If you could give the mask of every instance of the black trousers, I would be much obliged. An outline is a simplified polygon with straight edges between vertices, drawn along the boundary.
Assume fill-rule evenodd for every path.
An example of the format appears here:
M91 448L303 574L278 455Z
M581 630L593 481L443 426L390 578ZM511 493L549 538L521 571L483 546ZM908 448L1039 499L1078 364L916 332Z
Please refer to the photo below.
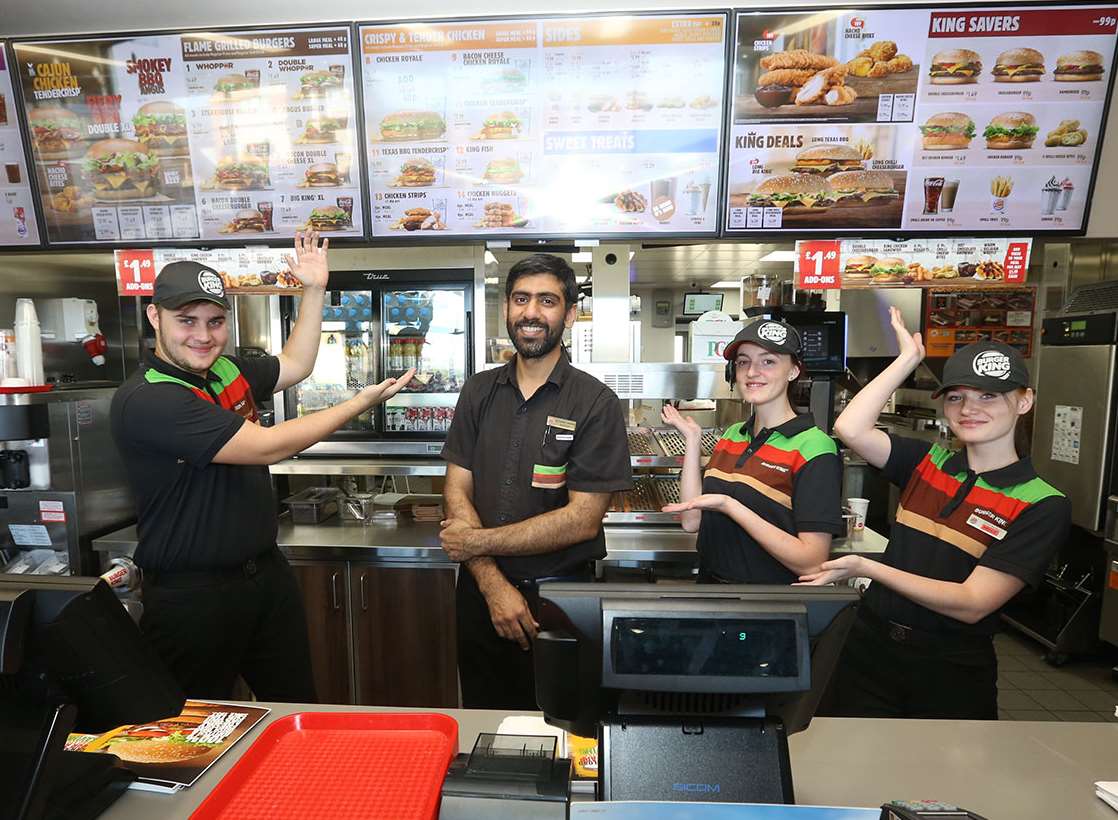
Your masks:
M144 635L191 699L230 699L237 675L242 676L257 698L264 701L317 702L311 669L309 642L302 598L292 569L278 549L273 549L239 568L212 572L168 573L145 573L142 591L144 610L140 626Z
M535 692L534 661L531 650L522 650L517 642L508 640L498 635L493 625L487 604L471 572L463 565L459 568L456 595L457 643L459 674L464 708L519 710L538 710ZM532 581L514 583L524 596L533 614L538 614L539 598L537 582ZM590 581L594 574L589 565L583 572L561 578L570 581Z
M870 612L863 606L851 630L819 714L842 717L866 717L997 720L997 662L992 639L982 636L961 636L958 640L926 633L914 633L907 636Z

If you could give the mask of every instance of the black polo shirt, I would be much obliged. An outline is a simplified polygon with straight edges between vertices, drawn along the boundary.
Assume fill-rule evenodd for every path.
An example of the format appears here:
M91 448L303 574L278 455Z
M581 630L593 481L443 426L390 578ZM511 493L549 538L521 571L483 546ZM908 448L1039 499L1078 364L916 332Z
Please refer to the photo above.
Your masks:
M763 428L755 437L752 433L754 419L730 426L717 443L704 474L702 492L729 495L777 527L795 536L803 532L842 533L841 500L842 469L834 440L814 424L812 416L801 414L774 429ZM733 582L761 584L791 584L798 576L778 561L732 518L717 511L703 510L697 544L701 569Z
M269 470L264 466L213 464L212 459L246 421L257 421L256 403L271 397L280 373L277 357L248 358L220 357L205 380L148 354L138 370L115 392L111 407L111 429L136 498L138 542L135 560L143 569L159 571L197 571L237 566L271 548L276 542L277 514Z
M1011 575L1035 587L1069 531L1071 504L1062 493L1038 477L1030 459L1025 457L1003 468L978 474L968 468L965 451L953 452L939 444L891 435L891 452L882 473L890 481L903 489L889 543L881 560L888 565L920 576L958 583L965 581L976 566L986 566ZM875 582L866 591L865 602L878 616L927 631L993 634L999 626L997 611L972 626L926 608Z
M617 396L596 378L572 366L564 351L547 380L526 402L516 381L516 358L502 367L475 374L464 385L443 452L443 458L473 473L473 502L484 528L494 528L514 523L566 506L569 489L589 493L608 493L631 488L631 465L624 418ZM604 536L600 528L594 538L551 553L494 557L503 573L513 581L561 575L606 554Z

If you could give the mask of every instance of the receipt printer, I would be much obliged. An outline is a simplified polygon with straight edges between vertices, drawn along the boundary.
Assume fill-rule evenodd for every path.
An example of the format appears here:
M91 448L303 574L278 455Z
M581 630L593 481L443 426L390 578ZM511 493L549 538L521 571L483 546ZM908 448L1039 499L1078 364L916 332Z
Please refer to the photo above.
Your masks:
M504 735L481 733L470 754L459 754L451 764L443 784L440 813L440 820L567 820L570 796L570 759L556 757L557 738L549 736Z

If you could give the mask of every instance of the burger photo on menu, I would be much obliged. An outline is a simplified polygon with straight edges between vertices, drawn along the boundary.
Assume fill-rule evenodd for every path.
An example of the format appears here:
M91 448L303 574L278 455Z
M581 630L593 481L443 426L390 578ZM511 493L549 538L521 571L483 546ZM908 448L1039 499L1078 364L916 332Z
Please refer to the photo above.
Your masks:
M30 110L27 118L36 154L41 160L57 160L80 156L86 149L84 141L86 133L84 120L76 114L60 106L44 106Z
M352 220L348 211L336 206L322 206L312 210L304 228L322 232L331 232L348 230L352 228Z
M1081 50L1062 55L1057 58L1056 68L1053 74L1054 80L1060 82L1085 82L1101 80L1104 72L1102 55L1095 51L1089 50Z
M436 177L436 169L433 163L423 157L412 157L405 160L402 164L398 176L390 183L390 187L428 187L434 185Z
M214 88L215 93L228 96L251 90L255 90L256 86L244 74L238 73L231 73L220 77L215 81Z
M893 178L890 174L882 171L871 171L860 170L839 172L829 177L827 181L832 190L833 203L836 208L860 208L870 206L879 206L899 203L899 194L896 190Z
M180 156L186 152L188 145L185 111L170 101L157 100L142 105L137 111L132 120L137 140L143 143L148 152L157 156Z
M982 69L981 55L969 49L960 48L941 51L934 55L929 70L929 80L931 84L942 85L971 84L977 82L977 78Z
M1032 48L1016 48L1005 51L998 55L992 74L995 82L1006 83L1036 82L1041 80L1045 72L1044 57L1042 53Z
M920 128L922 135L922 146L924 150L956 150L967 149L976 134L976 128L972 119L965 114L957 112L942 112L930 116Z
M792 216L823 212L830 208L832 189L824 178L814 174L790 174L770 177L762 182L747 196L747 207L779 207L785 216Z
M314 163L304 171L304 179L299 187L337 187L341 184L337 165L332 162Z
M388 141L405 140L427 140L441 138L446 133L446 124L442 116L432 111L401 111L388 114L381 121L379 127L381 138Z
M1039 130L1033 115L1026 112L1007 112L994 117L984 130L983 135L988 149L994 150L1027 149L1032 147Z
M266 221L262 214L256 209L245 209L237 212L227 225L219 230L223 234L248 233L264 233L267 229Z
M908 267L904 260L896 257L884 257L876 260L870 271L872 275L871 281L875 284L890 284L903 283L905 278L909 271Z
M856 255L848 258L844 266L842 278L844 284L864 283L870 281L873 275L873 269L878 260L874 257L869 255Z
M328 71L317 70L301 75L299 97L306 98L325 96L328 92L341 90L343 86L342 80L335 74Z
M515 113L507 111L501 111L488 116L483 122L480 131L470 138L476 140L489 140L512 139L516 138L520 135L522 127L521 121Z
M302 144L330 144L339 141L337 132L345 130L348 121L348 117L336 117L323 115L312 119L307 122L303 133L295 142Z
M94 188L94 198L99 201L113 201L153 197L156 193L160 167L159 158L148 153L141 143L127 139L108 139L94 143L86 153L83 167Z
M215 170L213 178L213 187L228 190L240 190L261 189L270 187L270 179L268 165L264 159L249 155L241 157L227 157L220 160Z
M834 143L810 147L798 153L791 169L792 173L816 174L825 176L843 171L861 170L865 167L862 153L848 143Z
M515 158L492 159L487 165L483 175L483 181L487 183L507 185L519 183L524 175L519 163Z

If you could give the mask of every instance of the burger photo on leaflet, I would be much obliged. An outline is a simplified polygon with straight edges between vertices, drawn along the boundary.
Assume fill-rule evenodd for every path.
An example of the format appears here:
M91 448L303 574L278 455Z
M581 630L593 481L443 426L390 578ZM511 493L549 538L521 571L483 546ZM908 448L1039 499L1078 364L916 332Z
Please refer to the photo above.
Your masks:
M52 105L31 109L27 118L33 144L38 158L45 160L55 160L72 158L81 155L86 150L85 141L87 135L85 121L76 113L57 105Z
M141 143L127 139L108 139L95 142L86 153L83 168L93 186L95 199L99 201L113 201L148 198L157 195L160 165L158 157L149 154Z
M931 84L940 85L970 84L977 82L977 78L982 69L981 55L969 49L960 48L941 51L933 56L929 71L929 80Z
M149 153L158 156L181 156L187 154L188 144L185 111L170 101L158 100L143 104L133 117L132 121L137 140L143 144Z

